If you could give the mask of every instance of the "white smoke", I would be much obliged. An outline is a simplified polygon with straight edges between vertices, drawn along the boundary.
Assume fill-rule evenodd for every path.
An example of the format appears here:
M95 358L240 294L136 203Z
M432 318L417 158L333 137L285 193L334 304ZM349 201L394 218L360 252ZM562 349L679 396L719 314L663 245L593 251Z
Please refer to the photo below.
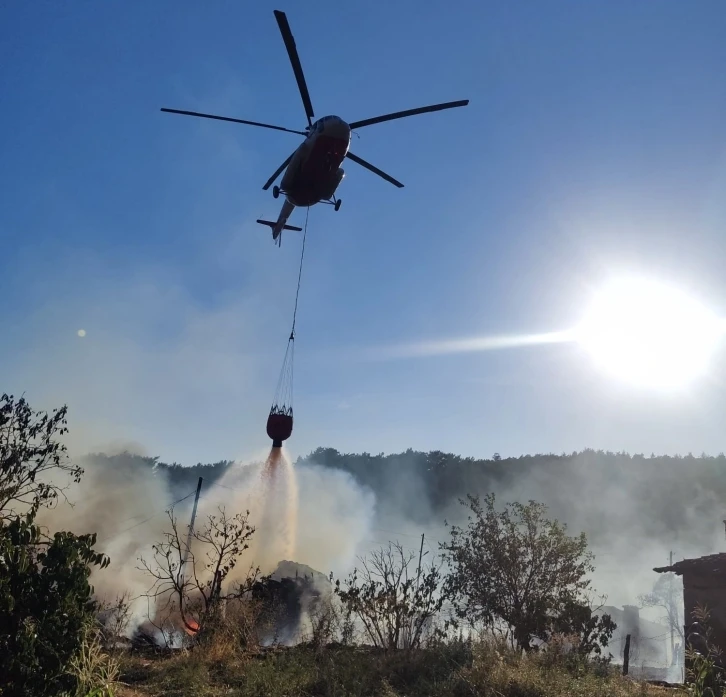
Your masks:
M251 567L259 566L263 574L270 574L281 560L291 559L325 573L345 573L351 569L361 544L368 538L375 511L375 497L371 491L358 485L349 474L308 464L296 469L286 461L285 487L277 485L268 491L262 476L264 462L233 463L218 481L203 483L194 528L199 529L223 508L229 516L249 511L249 522L256 529L249 548L228 578L229 583L243 579ZM68 500L62 500L53 509L41 511L39 521L51 531L70 530L77 534L97 533L96 549L110 556L110 567L92 572L92 582L97 596L110 602L125 593L133 600L130 633L153 612L154 606L146 596L154 580L140 568L139 558L153 562L152 545L161 541L171 527L167 512L173 504L181 533L186 536L194 498L191 486L183 501L174 503L166 471L150 467L148 460L128 453L112 457L101 455L88 456L79 461L85 471L80 483L71 485L66 492ZM204 553L197 556L197 570L201 571ZM199 543L194 543L191 550L199 552ZM294 530L291 538L287 530L291 525Z
M347 473L311 464L304 464L297 468L299 495L298 531L296 561L325 572L332 572L336 575L342 574L351 569L362 546L371 533L376 509L376 500L372 490L362 487Z

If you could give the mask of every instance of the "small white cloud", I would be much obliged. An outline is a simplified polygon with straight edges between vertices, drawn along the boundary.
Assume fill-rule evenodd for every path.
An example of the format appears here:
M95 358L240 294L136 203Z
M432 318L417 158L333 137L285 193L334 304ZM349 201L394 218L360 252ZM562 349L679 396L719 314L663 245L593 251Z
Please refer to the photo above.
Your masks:
M338 404L338 409L341 410L345 410L350 409L351 406L346 400L342 401Z
M86 331L83 329L79 329L77 333L78 336L82 338L86 336Z

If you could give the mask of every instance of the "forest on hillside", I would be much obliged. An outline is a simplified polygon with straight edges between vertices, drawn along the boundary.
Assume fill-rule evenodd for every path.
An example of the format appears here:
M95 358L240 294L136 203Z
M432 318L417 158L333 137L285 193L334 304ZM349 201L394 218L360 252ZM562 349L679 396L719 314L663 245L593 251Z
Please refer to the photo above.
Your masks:
M376 495L379 516L406 520L417 525L440 524L460 509L459 500L469 494L482 495L491 492L506 500L523 501L533 499L546 503L552 513L576 530L585 530L591 542L603 549L626 529L629 538L653 540L682 549L683 554L708 553L724 534L722 521L726 512L726 455L646 455L587 450L567 454L538 454L509 458L476 459L438 451L423 452L410 449L398 454L342 453L335 449L322 447L296 460L295 467L321 467L349 473L361 487L370 489ZM235 464L231 461L183 466L176 463L168 464L155 457L143 457L125 453L116 456L92 455L93 461L143 469L154 468L158 476L166 478L171 497L178 498L193 490L200 475L208 486L217 481Z

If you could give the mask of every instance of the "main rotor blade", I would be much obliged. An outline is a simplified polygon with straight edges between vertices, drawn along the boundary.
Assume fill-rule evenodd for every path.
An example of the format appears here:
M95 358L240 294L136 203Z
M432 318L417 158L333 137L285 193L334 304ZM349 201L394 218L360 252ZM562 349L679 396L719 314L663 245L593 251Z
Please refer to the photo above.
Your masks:
M280 174L288 165L294 156L295 152L293 152L281 165L275 172L272 176L265 184L263 187L263 190L268 190Z
M403 188L404 185L389 175L361 158L348 151L346 155L348 158L393 184L399 188Z
M439 104L398 112L350 123L351 130L374 124L415 115L420 114L458 107L468 106L469 100L463 100L459 101Z
M287 18L284 12L277 10L273 10L286 47L302 99L309 125L311 126L314 115L313 108L295 43Z
M173 113L193 116L237 123L261 127L281 131L302 135L307 135L305 132L286 128L268 124L233 118L189 111L164 108L160 108L162 112Z

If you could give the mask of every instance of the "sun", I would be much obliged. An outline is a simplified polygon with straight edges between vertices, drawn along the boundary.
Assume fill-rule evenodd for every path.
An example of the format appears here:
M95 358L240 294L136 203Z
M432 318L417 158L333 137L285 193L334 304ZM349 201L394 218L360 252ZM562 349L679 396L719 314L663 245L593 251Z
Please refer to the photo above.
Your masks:
M588 349L598 364L615 377L637 385L660 388L671 388L684 386L707 371L710 358L724 329L724 322L696 300L678 289L653 281L642 279L620 279L603 288L596 296L583 322L576 331L578 341Z

